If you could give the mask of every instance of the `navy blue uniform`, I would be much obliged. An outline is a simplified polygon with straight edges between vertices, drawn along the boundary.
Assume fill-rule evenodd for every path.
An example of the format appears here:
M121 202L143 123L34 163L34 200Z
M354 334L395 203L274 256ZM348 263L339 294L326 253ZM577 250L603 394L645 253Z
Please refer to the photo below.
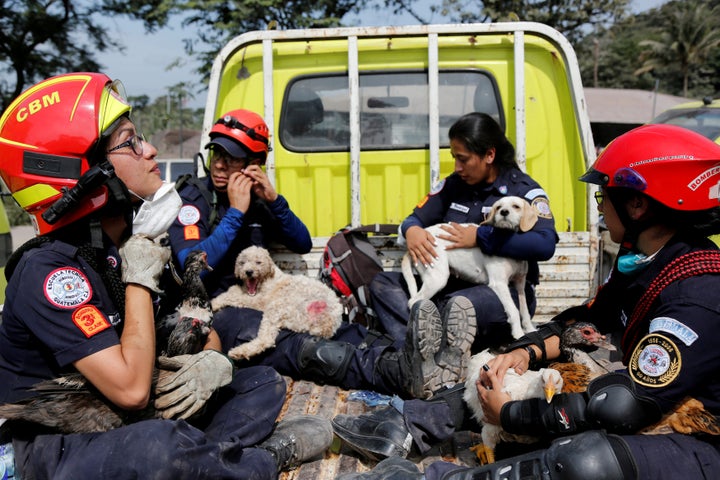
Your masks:
M640 324L634 341L627 342L627 374L633 381L638 395L654 401L665 415L688 396L700 401L709 413L720 419L720 350L717 345L720 338L720 299L716 294L720 289L720 274L701 274L671 283L663 289ZM715 478L720 471L720 437L705 434L689 435L668 432L652 435L622 435L632 452L642 479ZM588 310L588 319L606 333L623 334L635 308L644 293L665 266L678 257L692 251L718 249L710 240L685 241L677 236L661 250L647 268L636 276L628 276L614 270L609 280L601 289ZM406 421L420 423L432 412L431 405L413 399L412 404L418 411L411 411L412 418ZM457 469L456 465L438 462L424 472L429 480L441 478L443 472ZM679 423L692 429L694 416ZM599 425L612 432L613 425ZM570 419L567 425L574 424L575 419ZM448 429L441 438L450 434Z
M664 288L639 327L636 341L627 344L628 374L634 382L639 394L655 401L663 413L667 413L688 396L700 401L708 412L720 419L720 351L717 347L720 336L720 298L714 293L720 291L720 274L704 274L673 282ZM688 435L670 434L649 436L641 435L623 437L633 452L643 478L709 478L720 473L720 438L707 436L695 437ZM704 249L718 249L710 240L688 242L676 237L664 247L647 269L634 278L613 271L609 282L601 291L590 310L590 319L597 324L601 331L616 331L625 327L638 301L662 269L674 259L689 252Z
M510 257L529 261L529 270L526 291L530 311L534 312L534 287L538 282L538 270L537 261L549 259L553 254L558 239L547 195L534 179L514 168L500 173L493 184L468 185L455 172L439 183L403 222L401 227L403 235L412 226L426 227L443 222L472 223L481 223L495 202L502 197L515 196L523 198L531 204L538 214L538 221L531 231L523 233L516 233L495 229L490 226L479 226L477 233L477 244L486 254ZM502 305L492 290L485 285L476 285L451 278L446 288L435 297L441 308L450 296L463 295L475 305L478 327L473 352L481 350L491 338L495 344L510 342L512 338ZM373 305L383 329L395 339L404 339L409 312L407 304L409 297L406 283L399 272L387 272L377 275L371 285L371 296ZM511 290L517 303L516 292Z
M306 226L291 210L286 200L280 194L273 203L267 203L254 197L248 210L245 214L229 206L228 194L215 191L210 178L199 179L205 187L189 182L178 191L184 203L176 220L168 231L174 256L182 268L188 254L193 250L198 249L204 250L208 256L208 263L214 270L203 277L208 292L213 298L236 282L233 271L237 255L245 248L252 245L268 248L271 243L278 242L297 253L308 253L312 247L312 240ZM203 194L204 189L215 203L215 208L210 204ZM216 226L210 223L213 217L219 221Z
M108 432L76 435L42 434L35 435L25 426L12 432L19 475L25 478L189 478L277 478L277 466L271 454L263 449L251 448L270 434L285 397L285 381L273 370L266 367L254 367L238 372L230 385L221 389L207 406L205 416L199 420L202 430L183 421L152 420L140 422ZM57 240L26 252L18 264L8 284L0 334L0 402L11 402L32 395L26 390L35 383L75 370L72 363L94 353L118 344L123 321L98 274L78 255L75 247ZM109 263L119 269L120 260L115 247L109 247L106 252Z

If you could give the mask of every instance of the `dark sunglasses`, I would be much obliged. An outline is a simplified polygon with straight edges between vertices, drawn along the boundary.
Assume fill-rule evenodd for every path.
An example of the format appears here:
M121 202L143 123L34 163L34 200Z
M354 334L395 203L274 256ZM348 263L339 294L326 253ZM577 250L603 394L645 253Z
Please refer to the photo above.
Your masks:
M245 133L252 139L263 143L269 145L268 139L255 131L254 128L250 128L243 124L233 116L227 115L217 120L216 124L220 124L232 129L238 129Z
M143 144L145 141L144 134L135 134L126 141L106 151L106 153L111 153L119 149L126 147L130 147L135 155L142 156L143 152Z

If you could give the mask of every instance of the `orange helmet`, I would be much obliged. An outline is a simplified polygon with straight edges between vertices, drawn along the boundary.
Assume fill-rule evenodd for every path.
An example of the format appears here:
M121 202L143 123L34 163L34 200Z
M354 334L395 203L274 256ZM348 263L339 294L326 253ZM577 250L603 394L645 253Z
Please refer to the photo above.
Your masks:
M95 152L99 140L113 131L121 117L129 115L131 108L125 99L122 84L98 73L70 73L47 79L29 88L11 103L0 118L0 175L16 201L30 215L37 234L44 234L62 227L98 210L108 202L108 189L104 182L115 176L110 162L94 165L105 158L103 152Z
M603 151L592 166L579 180L609 188L624 187L639 191L669 208L682 211L698 211L720 206L720 145L693 131L669 124L652 124L636 128L616 138Z
M269 150L269 129L261 116L254 112L242 109L228 111L216 121L209 134L211 140L204 148L209 148L216 145L222 148L232 156L238 158L260 158L264 161Z

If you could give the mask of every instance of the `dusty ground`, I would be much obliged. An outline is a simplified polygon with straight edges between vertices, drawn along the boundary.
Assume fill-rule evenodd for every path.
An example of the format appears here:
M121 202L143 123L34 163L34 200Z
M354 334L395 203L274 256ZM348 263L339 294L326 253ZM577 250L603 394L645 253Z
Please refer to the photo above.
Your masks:
M361 402L347 400L349 391L330 386L319 386L307 381L296 381L286 378L288 385L287 401L280 417L301 414L315 414L331 419L338 414L358 414L372 409ZM330 450L323 458L303 465L297 469L282 474L280 480L330 480L343 473L367 471L374 466L375 462L363 460L356 452L343 445L337 437ZM417 463L421 470L428 464L440 459L464 465L476 465L477 461L474 452L469 448L480 441L479 435L471 432L458 432L452 440L440 446L428 456L420 458L412 453L410 459Z

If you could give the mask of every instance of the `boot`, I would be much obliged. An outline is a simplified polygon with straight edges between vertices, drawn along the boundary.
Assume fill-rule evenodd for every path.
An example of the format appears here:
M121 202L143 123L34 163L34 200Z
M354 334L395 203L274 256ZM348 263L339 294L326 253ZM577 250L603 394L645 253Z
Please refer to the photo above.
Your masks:
M412 445L412 437L405 424L402 413L392 406L387 406L357 416L341 414L334 417L332 423L334 433L349 446L366 457L376 461L386 457L395 456L405 458L408 454Z
M385 383L395 386L395 390L412 398L429 399L434 392L446 385L452 385L461 382L464 378L476 329L474 308L467 298L459 296L451 298L441 315L432 301L424 300L415 303L412 308L403 352L391 351L383 353L376 366L376 370Z
M454 296L448 300L442 311L442 329L443 335L437 360L439 365L445 370L452 370L452 375L458 379L454 383L465 381L468 366L471 355L471 347L474 341L477 328L476 316L474 307L470 300L463 296Z
M333 432L331 423L327 419L312 415L301 415L296 417L283 420L279 422L271 436L258 446L269 451L275 459L278 467L278 472L290 469L320 455L330 447L333 439Z
M335 480L420 480L424 478L422 474L413 462L397 457L391 457L379 462L371 471L360 473L351 473L338 476Z

